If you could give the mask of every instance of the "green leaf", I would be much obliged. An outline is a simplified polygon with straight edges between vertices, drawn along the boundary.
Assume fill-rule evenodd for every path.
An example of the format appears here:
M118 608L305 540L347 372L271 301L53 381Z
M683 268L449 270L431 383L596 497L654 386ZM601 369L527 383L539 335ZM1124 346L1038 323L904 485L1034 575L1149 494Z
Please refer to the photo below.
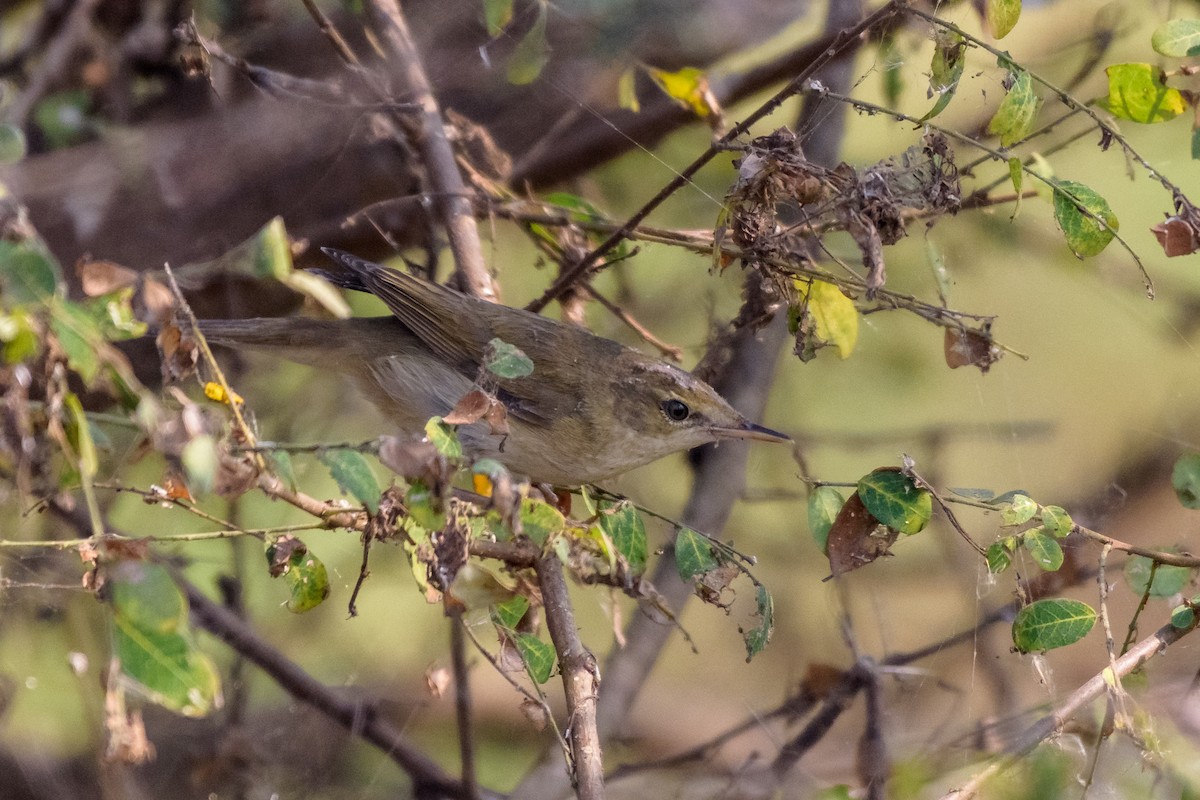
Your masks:
M203 716L221 705L219 676L211 660L195 648L188 629L186 601L163 567L143 562L127 561L115 565L109 572L107 587L113 618L113 654L119 666L121 682L129 688L164 708L192 717Z
M897 531L910 535L917 533L925 527L932 515L932 498L928 491L917 488L909 478L897 470L884 468L872 472L860 479L857 489L864 506L881 523Z
M742 633L747 652L747 662L751 661L754 657L764 649L769 642L773 631L773 616L774 610L773 599L765 586L758 585L756 595L756 614L760 623L755 627L747 631L740 628L738 632Z
M988 125L988 132L999 136L1002 147L1008 148L1025 139L1033 128L1036 117L1042 101L1034 92L1032 78L1027 71L1021 70L1014 73L1012 85Z
M373 472L365 457L358 451L346 449L318 450L317 457L326 467L342 491L348 494L364 505L371 514L378 513L381 490Z
M498 37L511 22L513 14L513 0L483 0L484 17L488 35L493 38Z
M545 2L538 2L538 15L530 29L520 40L508 59L507 66L507 80L514 85L526 85L537 79L549 58L549 48L546 38L547 14L547 6Z
M420 481L413 481L405 494L405 507L410 518L419 526L427 531L442 529L446 523L446 518L444 512L440 510L440 502L431 490Z
M428 420L424 429L426 436L440 454L449 460L454 461L460 460L463 456L462 446L453 427L443 422L442 417L436 416Z
M1021 0L987 0L985 8L985 17L993 37L1000 39L1007 35L1016 25L1021 12Z
M1051 505L1042 508L1040 517L1042 524L1050 534L1058 538L1064 538L1071 533L1074 524L1069 514L1060 506Z
M83 89L73 89L46 95L34 108L32 115L33 121L41 131L48 145L48 149L57 149L80 143L89 135L90 129L87 113L90 101L88 92Z
M648 544L643 522L636 508L629 501L622 501L614 505L609 503L601 503L598 522L618 553L625 559L634 574L639 574L644 570L648 557Z
M1172 474L1172 485L1181 504L1185 507L1191 509L1200 509L1200 453L1190 453L1182 456L1175 463Z
M280 536L266 544L265 553L273 577L283 576L290 589L290 597L286 605L289 611L298 614L306 612L318 606L329 596L331 589L326 568L321 560L314 555L301 540L293 536Z
M966 44L962 36L954 32L939 29L935 35L935 51L931 62L929 92L930 96L938 96L935 105L918 122L923 123L935 117L945 109L954 96L965 67L965 54Z
M498 377L504 379L512 379L526 377L534 372L534 365L531 359L519 348L498 338L493 338L488 343L485 349L483 363L484 367Z
M519 652L532 679L539 684L543 684L551 677L556 661L556 655L553 647L536 636L528 633L515 633L513 640Z
M948 490L958 496L983 503L990 503L994 500L996 496L993 490L983 488L965 487L953 487Z
M271 450L266 453L271 472L281 479L293 492L298 486L293 463L290 453L285 450Z
M1038 504L1025 494L1016 494L1001 511L1002 525L1007 526L1019 526L1031 520L1038 510Z
M636 80L637 70L632 67L622 72L618 81L618 106L636 113L640 113L640 104L636 90Z
M34 327L32 317L26 311L16 310L11 314L0 313L0 342L3 342L3 357L5 362L11 364L19 363L32 358L38 353L40 345L38 335Z
M675 543L675 560L681 578L686 581L717 568L720 564L714 554L714 549L707 539L692 529L685 527L680 527L677 533Z
M69 441L73 449L80 475L85 479L91 479L96 475L99 465L95 444L79 397L74 392L67 392L62 400L67 413L65 429Z
M1165 56L1181 58L1200 55L1200 20L1194 19L1173 19L1162 24L1153 33L1151 39L1152 46L1155 51Z
M566 528L566 518L558 509L543 501L531 498L526 498L521 501L520 516L523 531L536 545L543 546L550 537Z
M1196 619L1195 612L1191 606L1181 604L1171 611L1170 624L1177 629L1186 629L1192 627ZM1193 604L1199 604L1200 597L1193 598Z
M1038 176L1044 180L1032 180L1034 190L1040 198L1048 202L1053 202L1055 195L1054 183L1056 182L1054 169L1051 163L1041 154L1036 152L1031 155L1031 164L1027 167L1028 172Z
M75 303L63 300L52 305L51 328L67 356L68 364L80 377L86 385L92 385L99 373L101 365L99 351L103 344L103 339L91 316Z
M1119 221L1109 205L1100 195L1085 185L1073 181L1059 180L1054 183L1054 206L1056 219L1065 236L1068 246L1080 258L1095 256L1105 249L1119 229Z
M1064 554L1057 540L1042 528L1026 531L1023 537L1023 545L1037 564L1045 571L1056 571L1061 568L1064 560Z
M1124 576L1133 591L1139 595L1146 594L1149 587L1149 595L1153 597L1170 597L1179 593L1192 577L1193 570L1186 567L1159 564L1155 569L1153 560L1139 555L1132 555L1126 562L1124 568Z
M83 307L92 318L102 336L109 341L121 341L140 337L146 334L148 326L136 317L133 307L134 288L127 287L88 300Z
M1008 569L1011 565L1012 561L1010 553L1006 547L1003 540L992 543L989 547L986 556L989 573L998 574Z
M836 346L840 358L845 359L852 354L857 340L859 324L859 315L855 304L835 284L817 280L795 281L800 303L806 303L816 325L817 335L822 341Z
M20 161L27 154L27 144L24 133L20 127L7 123L0 123L0 164L11 164Z
M1079 601L1067 599L1043 599L1035 602L1021 609L1018 613L1012 627L1013 642L1017 650L1024 653L1042 652L1072 644L1083 638L1092 628L1096 619L1096 612L1088 605Z
M180 459L190 488L197 494L207 493L213 488L219 466L219 459L215 437L209 434L201 434L189 440L184 446L180 454Z
M822 552L825 552L829 531L842 507L845 503L845 499L838 490L830 486L818 486L810 493L807 504L807 514L810 533L819 546Z
M526 613L530 605L529 601L524 595L515 595L511 598L503 602L494 604L490 612L491 618L495 624L508 630L514 630Z
M1187 110L1187 101L1179 90L1166 86L1162 69L1149 63L1127 63L1108 66L1105 71L1108 78L1108 96L1100 105L1115 116L1143 124L1151 124L1170 120Z
M883 68L882 76L883 92L887 106L894 108L898 106L904 87L904 59L896 45L896 36L891 32L885 32L879 47L878 63L882 64Z

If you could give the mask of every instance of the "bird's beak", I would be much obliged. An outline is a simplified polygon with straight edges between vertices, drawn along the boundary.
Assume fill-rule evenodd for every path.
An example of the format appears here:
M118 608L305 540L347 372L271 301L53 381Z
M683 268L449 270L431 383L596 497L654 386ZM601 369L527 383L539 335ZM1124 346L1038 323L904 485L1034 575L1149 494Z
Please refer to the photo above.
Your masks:
M789 436L747 421L736 427L716 427L711 431L718 437L724 439L746 439L779 443L792 441Z

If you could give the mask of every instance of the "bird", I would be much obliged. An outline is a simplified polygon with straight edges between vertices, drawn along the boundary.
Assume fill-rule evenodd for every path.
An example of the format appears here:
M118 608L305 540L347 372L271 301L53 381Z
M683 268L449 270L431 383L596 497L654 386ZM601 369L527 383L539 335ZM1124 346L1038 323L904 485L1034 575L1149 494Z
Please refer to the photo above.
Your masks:
M288 360L346 375L400 432L420 435L430 417L447 415L465 395L485 385L507 413L507 433L497 432L483 419L457 428L465 457L494 459L514 473L540 483L568 487L598 483L672 453L726 439L790 442L786 435L750 422L705 382L678 367L571 324L477 298L336 249L321 248L342 271L313 270L341 288L369 292L384 302L391 315L331 320L299 317L199 321L198 329L210 343L271 353ZM515 379L488 375L481 368L490 343L497 339L516 347L533 362L532 373Z

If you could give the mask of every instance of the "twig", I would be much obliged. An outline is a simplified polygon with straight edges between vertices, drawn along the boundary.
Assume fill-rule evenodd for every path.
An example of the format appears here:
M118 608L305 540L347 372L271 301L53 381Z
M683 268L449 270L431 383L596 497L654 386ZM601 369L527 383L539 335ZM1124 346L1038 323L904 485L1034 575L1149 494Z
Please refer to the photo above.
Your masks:
M193 621L260 668L295 699L313 706L348 730L374 745L406 771L415 784L414 795L421 796L423 792L436 791L452 797L470 800L463 783L446 774L436 762L420 750L370 703L350 698L318 681L262 639L232 612L212 601L187 580L176 574L175 579L187 598Z
M815 72L845 51L865 33L885 24L908 4L902 0L890 0L885 5L856 24L839 32L830 46L811 62L784 87L697 157L640 209L620 228L583 258L562 273L541 296L525 306L535 313L560 296L586 275L602 256L615 246L634 228L669 197L688 183L695 174L718 154L727 150L729 144L747 132L752 125L776 110L785 101L802 89Z
M676 362L681 362L683 352L681 348L667 343L657 337L625 310L608 299L588 284L585 288L589 294L611 313L627 326L637 333L645 342L653 346L664 356Z
M328 17L317 5L313 0L302 0L304 6L317 25L322 34L329 40L334 50L342 61L357 72L361 72L361 64L353 51L345 41L336 27Z
M74 5L62 26L41 54L40 62L24 90L13 101L4 114L6 120L19 127L24 126L28 116L38 102L64 74L77 50L93 28L93 15L100 0L82 0Z
M480 795L476 772L471 695L468 665L465 657L464 638L464 625L461 613L450 614L451 661L455 690L455 706L461 765L461 777L465 796L470 800L479 800Z
M417 145L421 153L423 166L427 171L441 222L445 228L463 289L472 295L489 300L497 299L497 290L485 262L472 207L444 126L439 108L397 0L367 0L366 5L382 35L382 40L393 58L406 86L421 109L421 135Z
M1114 666L1107 666L1073 692L1054 711L1040 719L1022 733L1010 748L1008 756L994 762L971 778L965 785L944 795L943 800L968 800L977 796L986 782L1010 767L1048 738L1061 732L1069 720L1089 703L1105 694L1112 675L1127 676L1155 656L1164 652L1173 644L1196 629L1196 623L1194 619L1192 624L1183 628L1177 628L1170 624L1165 625L1117 659Z
M547 626L557 654L564 689L568 717L567 736L571 746L573 780L579 800L600 800L604 795L601 743L597 727L597 704L600 680L598 665L594 656L582 643L578 634L562 564L555 552L538 558L535 568L543 599Z
M1009 158L1006 154L969 136L949 128L942 127L867 101L856 99L840 93L834 92L823 86L814 87L805 90L836 100L864 112L886 114L898 120L907 121L935 130L950 138L989 154L996 160L1003 163ZM1069 194L1064 194L1072 202L1079 212L1100 226L1118 242L1134 262L1142 276L1148 298L1154 299L1154 284L1140 257L1113 225L1072 198ZM1022 172L1043 183L1056 191L1060 191L1053 180L1042 175L1022 163Z

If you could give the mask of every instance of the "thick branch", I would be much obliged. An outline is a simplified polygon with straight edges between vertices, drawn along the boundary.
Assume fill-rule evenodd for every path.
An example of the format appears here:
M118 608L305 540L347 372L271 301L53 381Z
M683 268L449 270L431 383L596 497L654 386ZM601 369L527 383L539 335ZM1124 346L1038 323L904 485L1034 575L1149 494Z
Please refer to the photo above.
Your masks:
M441 220L446 230L462 287L472 295L490 300L497 299L497 292L484 260L476 223L467 189L458 170L452 147L447 137L439 108L397 0L369 0L367 6L390 54L395 60L405 84L414 95L412 99L421 109L421 136L418 145Z
M554 552L537 560L536 571L543 599L547 625L557 654L565 693L568 718L567 726L573 761L573 778L579 800L596 800L604 796L603 773L600 739L597 730L597 700L599 688L599 672L595 657L582 643L579 637L562 565Z
M235 614L212 601L190 582L177 577L177 582L187 597L193 622L218 638L269 675L276 683L296 699L311 705L352 732L375 745L409 774L415 785L415 796L427 796L432 791L448 797L469 798L462 784L448 775L430 758L417 748L388 720L378 715L373 707L322 684L262 639Z

